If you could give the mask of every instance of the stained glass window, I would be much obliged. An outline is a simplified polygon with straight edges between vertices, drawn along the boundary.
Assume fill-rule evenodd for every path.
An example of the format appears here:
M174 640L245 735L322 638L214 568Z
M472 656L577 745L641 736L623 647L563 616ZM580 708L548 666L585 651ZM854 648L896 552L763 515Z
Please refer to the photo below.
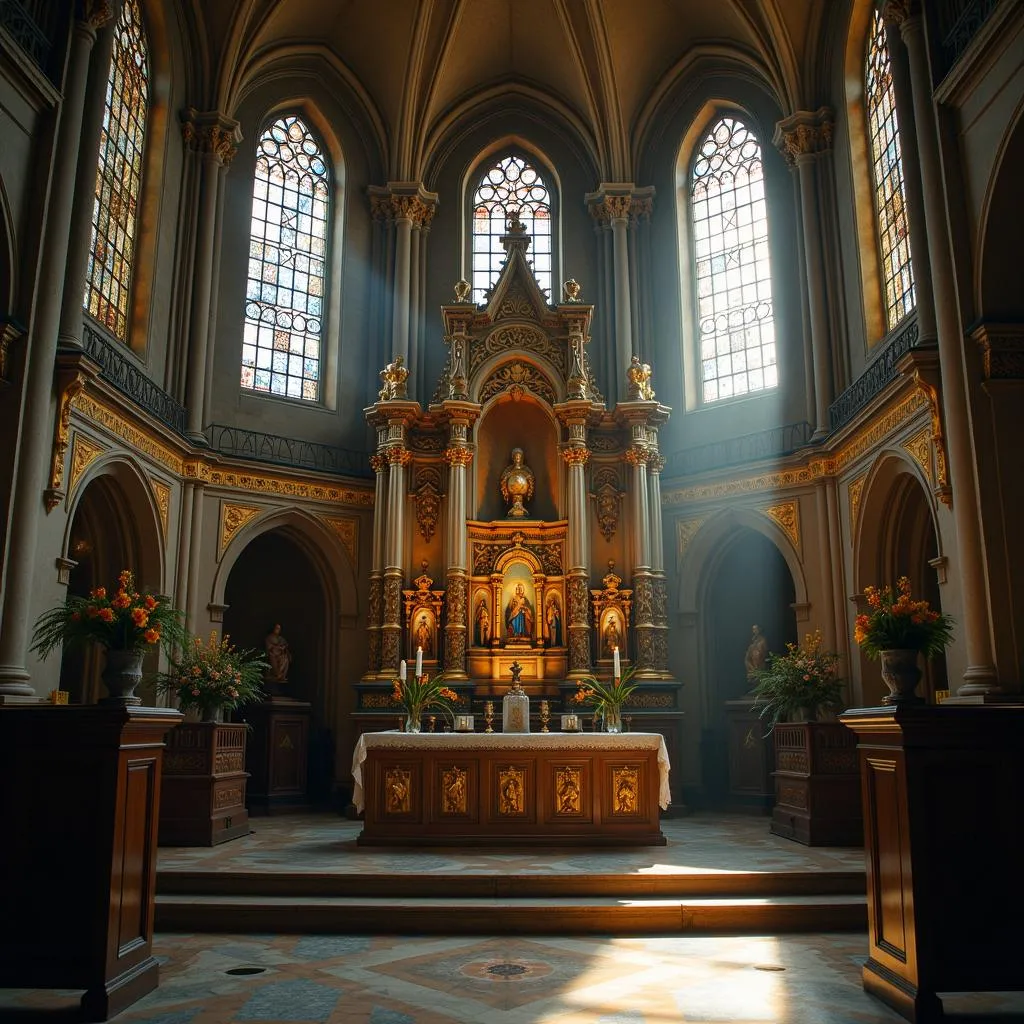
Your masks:
M777 386L777 367L765 194L761 145L751 130L736 118L727 116L718 120L702 141L692 170L690 198L697 295L697 310L703 402L712 402Z
M149 77L146 39L138 0L124 0L116 29L103 119L92 221L92 234L83 304L88 313L121 341L127 342L130 292L136 244L144 146L149 97Z
M532 262L534 273L541 287L550 297L552 276L552 211L549 191L539 172L521 157L509 155L501 159L483 174L474 194L472 212L472 294L474 301L480 304L486 302L486 294L496 281L507 255L499 239L506 233L509 215L516 212L531 239L528 257Z
M910 248L900 141L890 60L883 19L876 8L868 43L865 76L866 104L875 204L881 259L887 326L890 330L915 308L916 300Z
M260 392L318 402L320 390L328 224L330 213L330 173L320 145L300 117L290 115L277 118L259 137L256 153L241 372L241 387Z

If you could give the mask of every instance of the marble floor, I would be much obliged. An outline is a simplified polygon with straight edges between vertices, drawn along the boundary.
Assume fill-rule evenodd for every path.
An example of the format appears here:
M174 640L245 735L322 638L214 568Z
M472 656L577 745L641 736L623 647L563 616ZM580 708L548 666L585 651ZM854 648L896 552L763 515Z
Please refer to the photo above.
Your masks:
M157 935L154 951L161 963L161 987L115 1018L116 1024L214 1024L300 1022L331 1024L674 1024L680 1022L755 1024L897 1024L903 1019L864 992L859 979L867 939L861 935L787 936L557 939L551 938L386 938L335 936L273 936ZM0 991L0 1020L29 1024L74 1020L76 993ZM1024 1020L1024 997L971 995L947 999L946 1006L952 1024L1007 1024Z

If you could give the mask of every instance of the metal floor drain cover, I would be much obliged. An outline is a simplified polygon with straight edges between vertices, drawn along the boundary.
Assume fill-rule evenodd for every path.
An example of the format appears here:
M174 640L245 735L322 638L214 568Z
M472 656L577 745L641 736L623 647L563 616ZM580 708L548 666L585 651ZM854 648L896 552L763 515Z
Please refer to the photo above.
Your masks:
M229 969L225 971L226 974L236 976L246 976L260 974L265 972L266 968L262 967L246 966Z
M508 978L519 976L528 973L528 968L522 965L510 963L502 963L492 965L486 968L486 973Z

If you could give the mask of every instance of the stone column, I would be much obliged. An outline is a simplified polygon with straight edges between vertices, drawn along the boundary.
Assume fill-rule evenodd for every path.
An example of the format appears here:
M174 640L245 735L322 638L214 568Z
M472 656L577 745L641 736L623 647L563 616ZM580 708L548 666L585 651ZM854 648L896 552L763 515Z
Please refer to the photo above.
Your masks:
M383 576L383 609L381 629L381 673L389 679L397 676L401 653L402 613L401 594L404 578L405 494L405 466L411 461L412 455L405 446L403 437L399 442L390 444L386 451L386 457L389 465L385 554L385 566Z
M188 558L188 586L184 608L186 628L194 634L197 630L197 614L199 607L199 583L202 554L201 542L204 492L205 488L203 481L195 480L192 493L191 520L191 537Z
M934 343L936 338L935 303L928 245L919 153L915 122L911 78L908 55L898 28L908 15L909 0L886 0L881 11L886 27L886 39L890 58L902 163L920 343Z
M375 474L375 493L373 527L372 558L369 586L367 626L368 652L367 672L365 678L372 679L378 674L381 667L381 636L385 551L388 499L388 463L386 452L379 451L371 457L370 462Z
M438 202L438 195L426 191L421 183L391 182L385 187L373 186L369 189L371 208L375 217L395 226L395 242L392 290L392 359L401 356L408 365L410 352L413 290L412 278L413 266L412 242L414 225L421 227L430 223Z
M922 17L917 15L903 19L900 29L908 51L921 172L927 240L933 280L939 358L942 378L941 392L953 497L953 514L963 602L962 632L968 664L957 696L966 697L1000 693L994 657L985 569L985 560L978 509L978 486L975 474L968 395L963 360L964 339L961 334L944 199L944 189L936 122Z
M648 503L653 606L653 624L652 635L653 668L666 677L668 676L668 586L665 574L660 475L666 462L658 450L658 433L656 427L648 430L649 457L647 465Z
M99 149L105 112L106 97L115 33L111 30L100 33L92 55L82 123L67 260L65 272L58 343L63 347L80 347L82 343L83 301L88 260L93 228L92 222L99 158Z
M586 429L584 420L569 424L570 441L562 450L562 456L567 465L568 481L568 558L567 591L568 616L567 627L569 662L568 678L577 678L591 673L591 624L588 589L589 585L589 526L587 502L586 467L591 454L586 445Z
M446 574L446 611L444 668L446 679L461 680L466 679L467 620L467 593L468 589L466 512L467 508L467 469L474 456L468 445L468 419L454 418L449 423L449 446L445 452L445 459L449 466L449 489L446 521L447 531L448 564Z
M831 148L833 127L831 111L821 107L817 112L799 111L777 124L774 142L798 175L808 297L814 369L815 438L823 437L829 430L828 412L833 390L828 307L820 229L820 213L817 195L816 166L818 154Z
M39 270L38 298L24 368L24 395L7 556L3 614L0 623L0 696L33 696L26 665L33 578L36 569L39 522L44 508L42 500L53 434L53 376L71 228L73 202L90 54L99 28L109 20L112 10L103 0L87 0L82 6L82 16L73 22L63 98L54 144L54 161Z
M188 362L185 396L187 434L194 442L206 444L203 429L203 414L207 382L207 353L209 340L217 219L220 169L229 165L236 152L241 135L238 123L215 111L203 113L189 107L183 118L183 132L186 148L199 156L201 166L191 308L189 329Z
M645 436L641 440L637 431L645 435L646 431L642 424L634 424L634 441L624 454L624 460L632 466L632 550L633 572L632 576L634 629L637 649L633 653L638 676L649 678L657 675L655 641L656 628L654 614L654 579L651 568L650 521L647 468L650 455Z

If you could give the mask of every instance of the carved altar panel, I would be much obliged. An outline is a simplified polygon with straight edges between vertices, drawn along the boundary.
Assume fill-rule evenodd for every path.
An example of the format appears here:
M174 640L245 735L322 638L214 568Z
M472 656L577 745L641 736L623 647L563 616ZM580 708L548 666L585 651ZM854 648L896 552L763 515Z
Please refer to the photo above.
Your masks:
M440 621L444 594L444 590L432 590L433 579L426 574L424 565L424 572L414 581L416 590L403 590L407 658L415 660L418 649L422 648L424 664L437 665L440 660Z
M597 659L599 663L612 663L614 658L614 649L618 647L621 663L626 663L629 659L630 646L628 642L633 590L620 588L622 580L614 571L614 562L609 562L609 571L603 578L603 589L590 591L593 609L593 623L596 633Z

